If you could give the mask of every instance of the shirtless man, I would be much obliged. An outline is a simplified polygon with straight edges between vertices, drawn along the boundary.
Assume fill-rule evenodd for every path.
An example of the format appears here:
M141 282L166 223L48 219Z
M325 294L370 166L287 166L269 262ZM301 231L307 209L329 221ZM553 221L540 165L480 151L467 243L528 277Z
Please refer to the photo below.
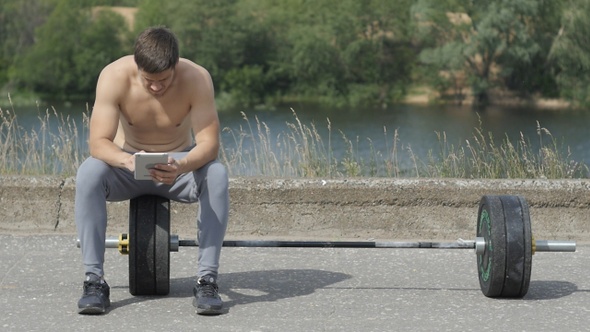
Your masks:
M220 314L222 309L222 302L218 294L217 278L220 254L227 224L229 205L227 169L217 160L219 147L219 122L214 100L214 90L210 75L204 68L186 59L179 58L178 43L172 32L165 28L146 29L136 40L134 54L119 59L104 67L98 79L95 103L91 114L89 140L90 157L79 167L76 180L75 218L86 276L83 286L83 295L78 304L80 314L103 314L110 305L108 284L104 280L104 260L107 219L106 202L127 200L145 194L157 195L181 202L199 202L197 222L200 248L193 304L198 314ZM179 159L169 158L167 164L159 164L151 171L152 181L134 180L135 161L133 153L140 152L184 152Z

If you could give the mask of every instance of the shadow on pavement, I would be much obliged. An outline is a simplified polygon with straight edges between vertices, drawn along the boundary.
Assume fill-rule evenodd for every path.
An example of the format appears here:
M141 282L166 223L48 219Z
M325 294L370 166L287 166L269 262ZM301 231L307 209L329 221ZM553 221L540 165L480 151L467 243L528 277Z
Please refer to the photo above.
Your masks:
M272 270L224 273L219 276L220 293L224 301L224 306L226 310L236 305L245 305L258 302L271 302L283 299L309 295L322 288L336 289L359 288L357 287L341 287L333 285L353 277L345 273L308 269L283 269L281 270ZM564 281L543 281L535 280L530 282L529 290L527 294L522 300L528 301L557 299L571 295L576 292L589 292L590 290L579 290L576 284ZM188 298L193 296L192 291L196 278L196 276L184 278L170 279L170 293L167 297ZM160 299L162 296L135 296L117 302L113 302L111 310L135 303ZM442 288L395 288L407 290L442 290ZM460 291L472 291L476 289L447 289L443 290Z
M528 294L523 298L526 300L548 300L560 298L568 296L576 292L582 291L587 292L589 290L579 290L576 284L570 282L564 281L542 281L536 280L530 282Z
M285 269L281 270L271 270L225 273L219 275L219 291L224 301L224 308L228 309L236 305L241 305L258 302L269 302L312 294L317 290L351 278L348 274L336 272L308 269ZM171 279L169 297L186 298L193 296L192 290L197 276L192 277ZM111 310L138 302L156 300L162 296L136 296L112 303Z
M240 305L258 302L270 302L282 299L302 296L314 293L318 289L324 288L328 286L351 278L352 276L343 273L320 270L306 269L298 269L294 270L284 269L283 270L257 271L230 273L220 275L220 291L226 298L226 306L229 308L235 305Z

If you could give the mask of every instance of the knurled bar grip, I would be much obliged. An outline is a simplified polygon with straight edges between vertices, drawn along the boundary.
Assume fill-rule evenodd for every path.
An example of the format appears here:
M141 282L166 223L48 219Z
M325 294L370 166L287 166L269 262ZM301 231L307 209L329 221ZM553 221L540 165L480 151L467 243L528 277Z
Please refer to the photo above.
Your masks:
M304 248L385 248L447 249L476 249L476 253L483 249L483 238L478 238L474 241L438 242L427 242L423 241L413 242L396 241L392 242L350 241L286 241L264 240L227 240L223 242L223 247L290 247L295 248L299 247ZM544 240L535 240L535 252L576 252L576 241ZM198 242L193 240L179 240L178 235L171 235L170 251L177 252L180 246L194 247L198 246ZM121 240L117 237L108 237L105 242L106 248L119 248ZM80 246L79 239L76 246Z

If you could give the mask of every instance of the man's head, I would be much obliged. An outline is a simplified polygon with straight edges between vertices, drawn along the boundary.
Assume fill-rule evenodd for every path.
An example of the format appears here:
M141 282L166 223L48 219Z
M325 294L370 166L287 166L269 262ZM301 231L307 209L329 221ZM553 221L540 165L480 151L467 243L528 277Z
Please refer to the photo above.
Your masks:
M147 73L154 74L160 73L169 69L174 69L179 60L179 51L178 42L175 36L169 29L162 27L153 27L147 29L140 34L137 38L134 49L134 59L139 69Z
M138 37L135 44L134 58L139 70L139 76L143 85L147 91L156 96L163 95L174 80L175 67L179 61L179 51L177 39L171 31L162 27L152 27L142 32Z

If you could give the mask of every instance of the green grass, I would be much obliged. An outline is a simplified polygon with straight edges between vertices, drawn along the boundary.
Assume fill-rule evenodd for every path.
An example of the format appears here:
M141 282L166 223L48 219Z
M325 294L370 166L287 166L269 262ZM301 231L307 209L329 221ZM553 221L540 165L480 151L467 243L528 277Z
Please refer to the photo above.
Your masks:
M489 133L484 133L481 128L474 128L473 136L462 145L448 144L446 132L437 133L438 151L429 151L427 159L420 159L409 146L402 144L397 130L391 132L383 127L383 149L379 151L371 138L348 137L342 132L332 127L330 120L326 118L326 133L323 137L314 123L304 124L293 110L293 121L286 124L288 130L276 133L256 117L252 120L243 112L243 124L236 128L223 128L223 134L232 138L221 148L220 159L227 166L231 176L314 177L330 178L351 177L426 177L449 178L540 178L545 179L588 178L588 166L572 160L569 148L558 143L548 130L537 124L537 138L540 148L533 149L528 138L522 136L514 143L507 136L498 141ZM88 109L83 116L84 128L78 129L74 120L57 112L54 108L39 111L37 130L24 130L19 124L13 106L10 110L0 109L0 175L53 175L72 176L89 152L79 142L87 137ZM338 141L346 146L345 152L336 154L332 146Z

